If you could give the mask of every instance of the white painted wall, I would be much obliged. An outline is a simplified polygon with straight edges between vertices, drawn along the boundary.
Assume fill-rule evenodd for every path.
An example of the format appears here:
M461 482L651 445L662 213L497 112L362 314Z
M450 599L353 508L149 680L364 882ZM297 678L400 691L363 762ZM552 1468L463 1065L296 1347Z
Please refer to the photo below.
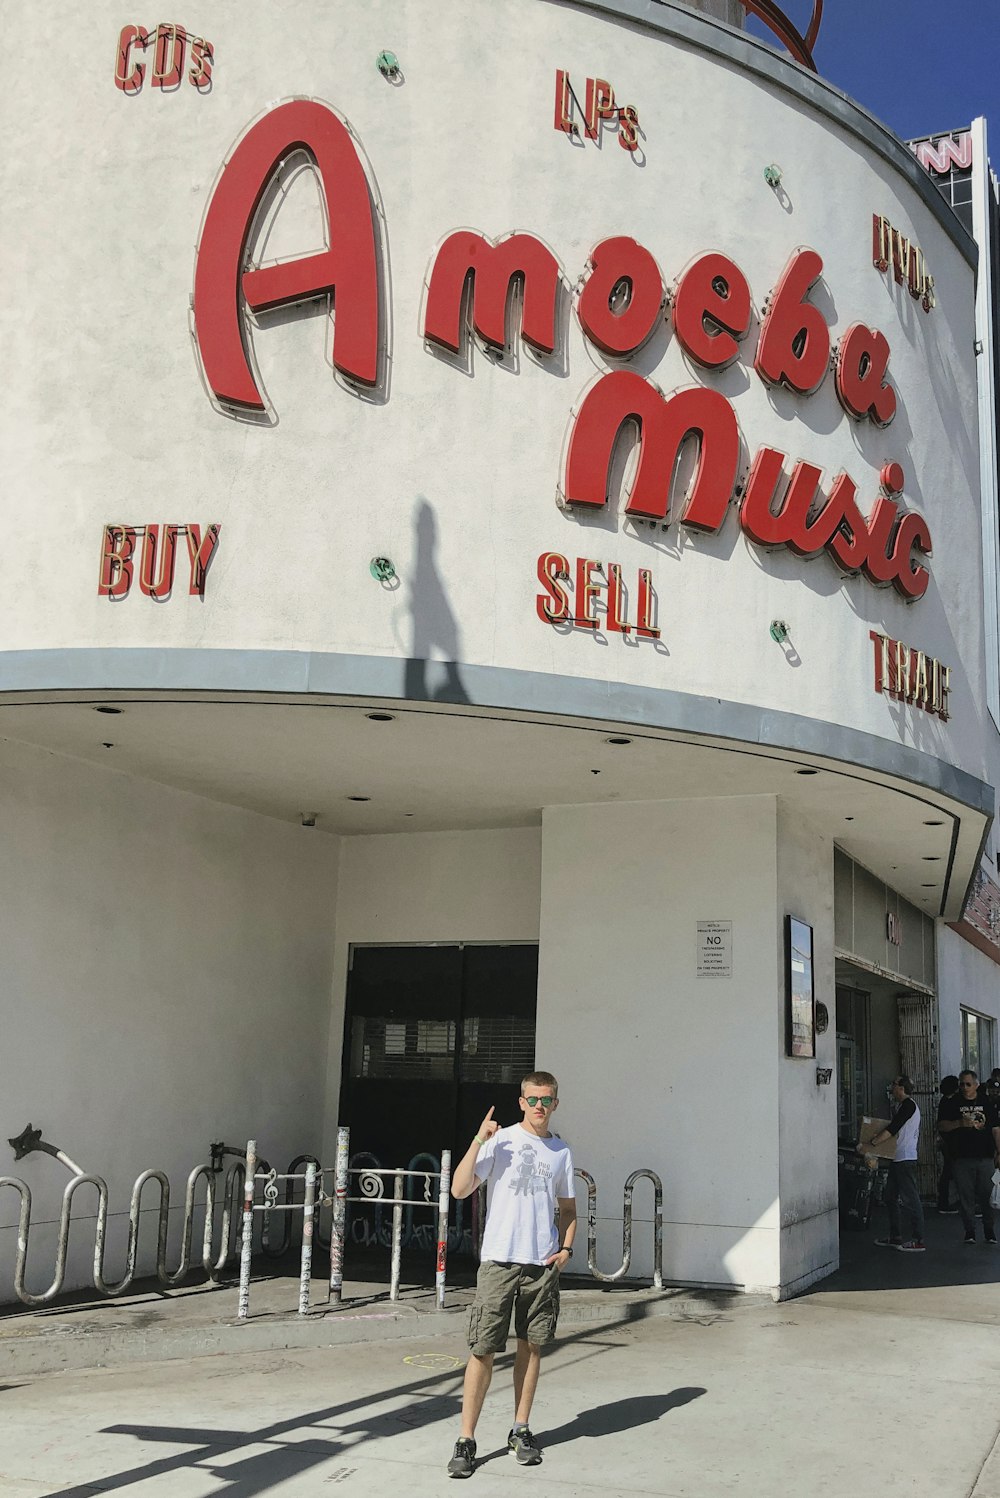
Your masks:
M175 1238L187 1172L207 1158L212 1140L244 1146L250 1134L280 1170L299 1152L319 1147L329 1019L329 979L339 850L334 838L7 742L0 745L0 948L4 959L5 1017L0 1066L4 1140L31 1122L83 1167L106 1178L112 1195L107 1276L120 1277L130 1189L140 1171L157 1166L171 1178ZM50 1284L54 1259L53 1222L68 1176L62 1164L37 1153L1 1169L28 1182L34 1197L28 1288L36 1292ZM0 1294L9 1297L18 1197L9 1189L0 1194L0 1256L7 1267ZM72 1233L69 1288L88 1283L94 1224L81 1220ZM143 1262L148 1266L156 1235L154 1214L145 1221ZM80 1192L73 1221L95 1211L95 1194Z
M631 1170L648 1166L662 1177L664 1189L664 1273L670 1280L767 1288L780 1284L779 1060L784 1044L778 994L777 811L773 797L547 809L543 821L542 902L537 1049L554 1065L563 1087L559 1126L573 1145L576 1162L596 1178L599 1195L599 1266L606 1270L620 1263L622 1187ZM696 924L705 918L733 921L734 973L732 980L696 978ZM633 1273L651 1273L651 1229L636 1225ZM647 1185L636 1194L636 1219L650 1217Z
M778 802L778 914L795 916L813 927L814 996L828 1008L829 1026L825 1034L817 1036L815 1061L781 1055L778 1062L780 1219L781 1223L781 1283L786 1291L803 1289L839 1264L838 1184L837 1179L836 1034L833 845L806 821L791 814L784 803ZM817 1068L834 1068L829 1085L816 1084ZM785 998L783 982L778 991L779 1025L783 1024ZM779 931L779 972L783 973L783 932Z
M592 10L535 0L471 7L467 0L332 0L321 8L291 0L278 10L218 0L197 24L216 46L213 91L119 93L111 73L121 10L96 0L68 87L49 38L73 31L77 8L57 0L43 29L28 6L10 14L7 46L20 60L0 103L7 158L6 198L18 230L0 245L5 282L17 290L0 313L9 380L0 424L9 544L0 558L0 637L7 649L215 646L443 656L477 663L658 686L797 712L912 744L981 775L984 666L972 271L911 184L858 138L779 86L681 41ZM607 367L570 317L563 361L547 368L520 349L516 371L474 353L467 371L425 350L419 331L425 279L439 240L463 225L493 236L526 229L549 243L573 285L602 237L628 234L650 248L669 286L698 252L728 251L748 276L759 311L796 245L811 244L824 256L824 283L815 294L837 337L856 320L884 331L901 409L887 430L851 421L840 408L830 376L810 399L767 389L751 370L755 328L737 365L715 374L693 369L665 325L632 363L665 391L704 382L733 400L749 455L765 443L856 480L867 513L885 460L904 463L907 500L928 518L934 540L932 590L914 607L859 578L844 581L825 557L809 563L747 544L732 513L717 537L638 530L615 514L580 520L556 507L561 457L571 412L597 371ZM234 142L270 102L296 95L325 99L348 119L370 164L390 246L391 378L386 400L361 401L330 377L328 321L318 303L268 319L251 337L277 424L252 424L219 415L203 390L188 328L195 245L214 179ZM551 549L652 569L671 658L588 632L558 633L535 617L536 559ZM204 604L178 590L160 606L137 593L115 606L96 594L101 526L119 520L223 523ZM870 627L903 639L954 666L951 722L899 708L872 690ZM600 149L552 128L555 68L580 87L597 69L639 113L645 141L635 160L609 134ZM919 244L936 279L939 306L929 316L870 261L873 210ZM315 193L301 177L265 246L268 257L313 251L323 233ZM790 673L766 628L774 616L787 621L804 669ZM373 587L367 565L374 554L390 555L403 583L395 593ZM377 73L375 56L391 42L405 77L396 88ZM780 195L762 177L772 160L784 169ZM29 568L39 533L61 538Z
M937 948L940 1027L940 1062L942 1075L959 1072L962 1066L961 1045L961 1007L967 1007L994 1019L997 1029L997 1038L1000 1043L1000 967L986 954L944 923L939 921L937 928ZM1000 1064L1000 1058L993 1063Z
M444 833L342 838L335 935L324 1127L324 1159L334 1158L341 1078L343 1025L349 957L351 944L378 943L409 945L436 942L505 943L538 941L542 830L531 828Z

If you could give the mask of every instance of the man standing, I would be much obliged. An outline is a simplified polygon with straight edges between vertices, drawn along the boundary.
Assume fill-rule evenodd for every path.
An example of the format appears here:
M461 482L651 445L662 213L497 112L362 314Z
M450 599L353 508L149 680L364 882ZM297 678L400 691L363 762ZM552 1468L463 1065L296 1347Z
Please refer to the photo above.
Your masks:
M500 1129L490 1109L467 1152L453 1173L452 1193L458 1200L470 1196L485 1179L493 1181L474 1300L470 1315L468 1338L471 1351L464 1378L461 1434L447 1469L452 1477L467 1477L475 1470L475 1430L490 1383L495 1354L505 1348L512 1314L517 1344L513 1373L515 1413L507 1444L520 1464L540 1463L542 1454L528 1421L540 1371L540 1349L554 1337L559 1308L559 1274L571 1257L576 1225L573 1161L567 1144L549 1131L551 1117L558 1105L558 1082L550 1072L532 1072L521 1080L520 1122Z
M942 1078L939 1089L941 1097L937 1110L938 1144L942 1154L942 1161L938 1184L937 1212L943 1215L957 1215L959 1208L951 1206L953 1177L953 1166L955 1151L955 1142L951 1133L940 1129L946 1103L959 1093L959 1076L950 1074Z
M992 1175L995 1162L1000 1163L1000 1112L995 1099L980 1091L976 1072L967 1069L961 1072L959 1092L956 1096L943 1102L940 1130L953 1141L954 1155L953 1170L965 1232L965 1244L976 1244L976 1207L981 1210L986 1245L995 1245L997 1240L991 1203Z
M916 1167L920 1122L920 1111L912 1097L913 1084L907 1076L899 1075L891 1085L891 1093L896 1106L890 1124L873 1136L870 1145L881 1144L890 1137L896 1138L896 1152L889 1164L885 1198L889 1221L889 1237L875 1240L877 1245L905 1252L925 1252L923 1210L916 1181ZM901 1230L901 1214L906 1214L910 1231L904 1239Z

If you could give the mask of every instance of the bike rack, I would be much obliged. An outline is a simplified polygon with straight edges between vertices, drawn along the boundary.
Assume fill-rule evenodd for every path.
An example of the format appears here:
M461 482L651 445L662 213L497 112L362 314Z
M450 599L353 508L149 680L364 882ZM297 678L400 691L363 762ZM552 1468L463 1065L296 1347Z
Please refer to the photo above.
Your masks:
M623 1258L620 1267L611 1273L600 1272L596 1266L597 1213L597 1186L592 1176L586 1170L576 1169L574 1173L586 1183L588 1196L587 1219L588 1251L588 1266L590 1274L602 1282L615 1282L625 1277L631 1264L633 1211L632 1199L635 1183L641 1179L651 1180L654 1188L654 1265L653 1284L656 1289L663 1289L662 1258L662 1242L663 1228L662 1205L663 1190L660 1177L650 1169L637 1169L627 1178L624 1189L623 1216Z
M13 1292L28 1307L45 1306L59 1294L64 1283L73 1203L80 1188L93 1187L98 1197L93 1269L93 1289L107 1297L121 1295L133 1284L136 1274L142 1193L151 1181L158 1185L156 1277L164 1287L176 1287L190 1272L198 1183L205 1178L204 1218L200 1264L210 1283L221 1284L236 1255L240 1262L239 1319L248 1318L254 1212L263 1213L261 1249L271 1260L286 1253L292 1240L296 1212L302 1213L298 1312L302 1316L310 1311L313 1247L317 1243L330 1253L328 1304L335 1309L343 1304L343 1269L351 1206L376 1206L375 1240L390 1248L390 1302L399 1300L402 1246L415 1236L413 1210L436 1207L435 1286L438 1309L445 1306L452 1154L442 1151L440 1169L419 1168L420 1162L438 1163L428 1152L413 1157L407 1167L384 1168L371 1156L350 1154L350 1130L338 1128L335 1166L325 1169L314 1156L300 1155L280 1174L257 1155L255 1140L249 1140L245 1150L212 1144L212 1163L195 1166L186 1180L180 1263L171 1271L166 1262L171 1186L164 1172L148 1169L137 1178L131 1193L125 1272L120 1281L108 1281L105 1270L109 1191L102 1177L84 1172L64 1152L51 1145L30 1125L11 1142L17 1159L38 1151L53 1155L72 1173L61 1200L54 1279L46 1291L34 1295L24 1287L33 1198L26 1181L0 1175L0 1188L11 1187L20 1196ZM587 1170L575 1170L587 1189L587 1257L589 1273L599 1282L616 1282L626 1277L632 1261L633 1191L639 1180L649 1179L654 1189L654 1288L662 1289L663 1192L661 1178L650 1169L635 1170L625 1181L623 1207L623 1254L621 1266L610 1274L597 1269L597 1185ZM470 1198L472 1243L479 1254L485 1222L484 1186ZM224 1155L238 1156L223 1181L219 1252L214 1252L216 1210ZM319 1212L326 1207L332 1215L330 1236L325 1240L319 1230ZM387 1242L382 1236L381 1210L391 1208L391 1227ZM450 1231L463 1237L461 1201ZM282 1213L280 1237L273 1236L273 1213ZM303 1201L294 1201L295 1181L304 1180ZM236 1223L235 1251L230 1245ZM423 1180L422 1196L414 1184ZM255 1200L260 1185L264 1200Z
M209 1165L198 1165L189 1174L186 1185L180 1265L173 1271L168 1270L166 1260L169 1220L170 1186L168 1177L159 1170L146 1170L137 1178L131 1193L125 1274L116 1282L109 1282L104 1274L109 1197L108 1185L102 1177L83 1172L65 1153L41 1139L41 1132L29 1126L20 1136L10 1140L17 1160L33 1152L45 1152L60 1160L73 1174L63 1193L58 1232L54 1279L46 1291L36 1295L26 1290L25 1282L32 1200L29 1185L18 1178L0 1175L0 1189L7 1186L18 1192L20 1200L13 1292L22 1303L33 1308L47 1304L59 1294L64 1284L73 1201L81 1187L92 1186L98 1195L93 1271L93 1286L98 1293L112 1298L125 1292L135 1280L142 1192L151 1180L159 1185L159 1196L156 1277L167 1288L178 1285L190 1272L196 1190L202 1176L206 1183L201 1265L210 1282L219 1283L231 1259L230 1238L243 1166L236 1163L227 1173L222 1195L221 1247L218 1256L213 1257L217 1192L216 1176Z

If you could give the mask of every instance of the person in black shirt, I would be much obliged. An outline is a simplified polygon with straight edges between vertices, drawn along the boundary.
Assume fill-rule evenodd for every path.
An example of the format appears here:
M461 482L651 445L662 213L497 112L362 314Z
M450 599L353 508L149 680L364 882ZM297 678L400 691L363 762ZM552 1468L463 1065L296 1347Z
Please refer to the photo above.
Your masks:
M981 1211L985 1242L991 1246L997 1242L991 1203L993 1165L1000 1162L1000 1109L995 1099L980 1091L976 1072L969 1070L961 1072L958 1095L942 1101L939 1112L939 1128L943 1136L950 1136L954 1153L953 1168L965 1233L965 1244L974 1244L976 1240L975 1225L976 1207Z
M939 1090L941 1095L937 1113L938 1134L937 1141L942 1154L942 1160L938 1182L937 1207L938 1214L953 1215L958 1213L959 1207L951 1205L953 1178L953 1163L955 1154L953 1134L941 1131L940 1126L946 1101L959 1093L959 1077L951 1074L941 1079Z

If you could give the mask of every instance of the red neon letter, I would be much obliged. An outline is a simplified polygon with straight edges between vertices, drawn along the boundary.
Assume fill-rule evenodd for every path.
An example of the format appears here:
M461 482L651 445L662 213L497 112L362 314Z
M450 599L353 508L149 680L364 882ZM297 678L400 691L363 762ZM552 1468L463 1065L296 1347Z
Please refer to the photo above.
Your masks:
M133 564L131 560L135 545L136 532L134 528L118 525L104 526L98 595L117 599L125 597L129 592L133 575Z
M177 531L178 527L174 525L163 525L162 542L160 536L161 528L160 524L146 524L141 556L139 584L143 594L161 600L169 597L173 585Z
M800 248L793 253L772 295L769 307L763 321L755 362L757 373L769 384L783 383L796 392L811 395L822 383L829 363L830 347L829 330L821 312L804 298L823 272L822 258L812 249Z
M182 76L186 35L183 27L171 24L161 24L157 27L153 69L151 81L154 88L175 88L180 84ZM170 49L168 63L168 46Z
M567 454L564 489L566 504L606 505L610 465L621 428L630 420L639 425L639 457L626 508L628 516L667 521L672 477L682 444L692 434L699 439L698 465L682 521L690 526L713 531L721 525L735 485L739 461L740 438L734 410L720 393L700 388L685 389L665 398L647 381L631 371L616 371L601 377L589 390L575 416Z
M560 580L569 576L569 561L563 554L548 552L538 556L537 578L547 592L536 596L536 611L541 622L553 624L566 621L570 616L569 600Z
M124 93L131 95L140 92L145 74L145 64L131 61L131 53L133 46L143 49L148 45L149 37L144 27L133 25L126 25L121 30L118 41L115 66L115 85Z
M827 546L843 517L843 509L840 499L840 479L835 481L829 498L810 520L823 471L803 461L795 462L783 501L777 513L773 509L774 497L783 474L784 454L763 446L754 459L741 508L741 526L756 544L767 546L785 545L802 557L815 556Z
M637 351L650 337L660 322L665 296L661 273L651 253L632 238L619 237L601 241L589 257L587 278L577 305L578 318L587 337L606 354L625 355Z
M247 357L241 299L256 311L335 293L333 361L338 370L359 383L371 386L377 381L379 326L377 259L373 213L366 176L348 128L326 105L300 99L277 107L250 128L227 161L210 202L198 248L194 295L195 331L208 385L223 403L262 411L264 404ZM258 208L285 155L303 149L315 163L329 222L330 249L262 269L240 272Z
M478 336L495 348L503 349L507 346L506 325L512 280L519 278L523 283L522 337L542 353L553 353L555 346L556 305L560 274L559 263L547 246L530 234L512 233L492 244L483 235L468 231L457 231L444 240L437 252L429 280L425 312L424 337L457 354L461 346L461 316L465 283L471 275L473 282L473 325Z
M869 415L874 424L885 427L892 421L896 411L896 394L886 381L890 351L888 341L882 333L860 324L854 324L846 330L838 349L835 378L837 394L846 411L860 421Z
M912 552L916 550L927 556L932 556L932 545L929 529L922 516L915 512L908 512L902 517L896 534L892 557L894 566L893 585L908 601L913 601L925 594L929 581L929 571L912 560Z
M189 523L186 530L191 570L189 591L191 595L204 596L208 570L218 544L222 524L213 524L208 527L203 540L201 526Z
M732 260L722 254L710 253L699 257L682 273L674 299L672 313L674 329L685 351L705 367L724 368L739 355L739 343L749 331L751 315L751 292L745 277Z
M211 83L214 54L213 44L200 37L191 37L191 66L188 73L189 82L201 91L207 90Z

